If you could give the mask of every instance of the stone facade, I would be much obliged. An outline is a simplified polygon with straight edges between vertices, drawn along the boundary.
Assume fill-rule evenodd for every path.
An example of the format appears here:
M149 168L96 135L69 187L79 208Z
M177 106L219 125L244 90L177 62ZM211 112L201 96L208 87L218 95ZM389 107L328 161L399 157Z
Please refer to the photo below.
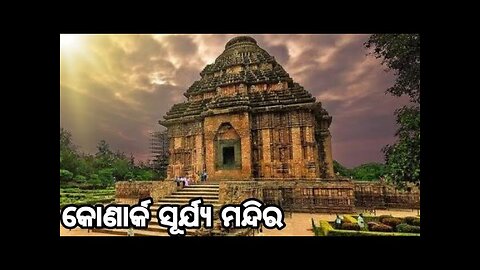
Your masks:
M115 183L115 202L117 203L134 204L138 203L139 199L147 198L148 197L152 197L155 202L162 198L167 196L177 190L177 186L175 182L171 181L144 181L132 182L124 181L120 181Z
M367 182L355 181L355 204L357 208L376 209L388 209L392 208L411 209L420 209L420 189L414 186L410 187L406 190L400 190L384 182Z
M420 209L420 192L418 188L413 187L405 191L397 189L393 186L383 182L367 182L355 181L347 179L313 179L308 181L296 179L281 181L273 179L266 179L266 181L226 181L220 183L219 192L219 201L222 203L239 203L248 198L256 198L261 200L266 203L280 204L285 211L306 212L345 213L352 213L361 209Z
M259 47L252 37L236 37L228 42L223 53L200 73L201 79L195 82L186 92L187 101L173 106L159 123L166 127L169 141L169 165L167 171L167 179L186 175L197 179L199 172L206 170L209 180L215 181L226 180L279 179L327 179L333 177L333 165L329 127L333 119L312 95L292 79L277 61L264 50Z
M248 182L236 181L225 181L220 183L219 192L219 199L221 203L239 203L248 198L257 198L268 204L276 204L281 206L285 211L294 212L313 212L336 213L351 213L355 212L355 207L354 186L353 181L346 179L314 179L304 180L296 179L282 180L266 179L266 181L252 181Z

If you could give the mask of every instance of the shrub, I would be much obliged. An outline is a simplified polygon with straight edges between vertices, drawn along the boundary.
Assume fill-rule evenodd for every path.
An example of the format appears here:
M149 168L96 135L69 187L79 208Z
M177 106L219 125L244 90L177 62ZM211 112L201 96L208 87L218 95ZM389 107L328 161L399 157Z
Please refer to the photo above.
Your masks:
M68 181L72 179L73 177L73 173L70 172L70 171L62 169L60 169L60 179L63 181Z
M404 223L403 223L396 226L396 230L397 232L412 233L420 233L420 228L419 226L415 226Z
M402 219L398 218L390 217L392 218L385 218L380 222L393 228L394 228L398 225L402 223Z
M377 222L368 222L367 225L368 229L371 230L373 229L370 229L374 226L380 224Z
M412 223L413 226L420 226L420 218L415 218Z
M322 220L319 221L319 226L317 227L318 233L319 235L326 236L332 231L334 230L334 229L330 223L326 221Z
M346 230L358 230L356 231L360 230L360 226L356 223L343 223L341 227L341 229Z
M346 222L347 224L350 223L356 224L357 222L357 220L350 215L346 215L343 217L343 221L344 225Z
M381 232L361 231L341 230L333 230L329 232L329 236L419 236L419 234L406 233L390 232Z
M393 232L393 228L392 227L381 223L377 223L377 224L371 226L371 227L370 231L383 232Z
M390 215L381 215L378 217L378 221L382 223L383 223L383 219L388 218L392 218L392 216Z
M75 181L78 182L86 182L86 177L82 175L76 175L74 178Z
M417 218L418 217L411 216L407 216L409 217L405 217L403 220L403 223L405 223L409 225L413 225L413 220Z

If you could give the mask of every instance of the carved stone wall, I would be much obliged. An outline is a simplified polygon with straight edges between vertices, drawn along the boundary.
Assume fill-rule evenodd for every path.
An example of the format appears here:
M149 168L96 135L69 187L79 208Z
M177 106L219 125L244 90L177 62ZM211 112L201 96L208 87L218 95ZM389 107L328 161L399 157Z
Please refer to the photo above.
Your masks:
M391 208L410 209L420 209L420 190L416 187L411 187L406 190L400 190L384 182L367 182L355 181L355 205L360 208L375 209L387 209Z
M306 179L325 178L334 178L331 137L328 131L332 118L315 98L299 84L294 81L273 56L258 46L256 40L250 37L235 37L226 44L225 49L215 62L206 66L200 74L201 78L193 83L185 92L186 102L174 104L159 123L167 127L170 145L167 178L171 179L178 176L198 177L198 173L206 169L209 181L265 179L271 178L282 179L301 178ZM217 137L222 126L229 125L238 136L231 140ZM234 164L230 166L231 151L235 155ZM228 157L226 164L224 156Z
M317 142L314 132L316 124L313 114L307 110L296 110L294 111L282 111L254 114L252 117L252 155L253 177L256 178L320 178L320 172L319 168L322 161L319 156L318 144L324 142ZM326 149L325 156L331 156L331 149Z
M120 181L115 183L115 202L117 203L134 204L138 203L139 199L147 198L148 197L152 197L154 201L158 201L160 199L169 195L177 190L177 186L175 182L171 181L136 181L132 182L124 181Z
M356 208L379 209L384 209L388 208L395 209L420 209L420 192L417 188L413 188L409 191L401 191L390 185L378 182L364 182L354 181L347 179L318 179L308 180L292 179L278 180L276 177L271 179L262 179L262 181L230 181L220 182L219 193L219 197L220 203L239 203L248 198L256 198L261 200L266 203L270 203L280 205L285 211L306 212L341 213L352 213L356 211Z
M311 180L306 181L304 180L292 179L281 181L277 179L266 179L266 181L241 182L235 181L221 182L219 190L219 199L221 203L239 203L246 199L251 197L259 199L266 203L276 204L281 206L285 210L299 212L351 213L355 211L354 205L353 182L349 180L337 180L331 179L327 180L323 179Z
M251 180L251 140L249 114L245 112L246 113L224 114L211 115L205 118L204 122L205 156L205 162L209 181L232 180ZM227 169L216 166L218 160L216 157L222 153L219 153L217 137L219 130L224 124L227 124L233 128L240 139L238 147L241 150L236 152L236 158L242 159L238 163L242 165Z

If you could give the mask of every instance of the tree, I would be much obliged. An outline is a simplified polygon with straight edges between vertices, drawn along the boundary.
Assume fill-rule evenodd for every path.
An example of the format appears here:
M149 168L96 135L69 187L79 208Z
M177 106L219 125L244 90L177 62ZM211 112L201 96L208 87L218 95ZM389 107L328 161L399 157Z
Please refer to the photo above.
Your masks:
M356 167L351 172L354 179L357 180L367 181L378 180L385 175L385 165L380 163L366 163L368 164L363 164Z
M396 183L401 187L405 187L405 182L412 182L418 184L420 183L420 107L409 107L405 106L395 112L397 119L397 124L400 126L395 135L400 139L393 145L387 145L382 149L385 154L387 173L386 178Z
M131 168L130 163L128 159L115 159L112 166L113 170L113 175L117 181L126 180L127 173L131 170Z
M70 171L62 169L60 169L60 181L62 182L66 182L72 180L73 176L73 172L72 174Z
M373 34L365 44L368 49L373 48L373 53L376 58L382 58L382 64L387 66L387 71L394 70L396 77L395 84L385 91L395 96L408 95L413 103L420 103L420 36L417 34Z
M376 34L371 36L365 44L366 48L373 48L373 55L377 58L382 58L382 63L388 67L387 71L394 70L396 77L394 85L385 91L395 96L408 95L410 100L414 105L403 107L395 112L396 117L396 121L399 127L396 133L397 141L395 144L386 146L381 150L385 153L386 169L386 179L396 183L399 187L404 187L407 182L420 183L420 75L420 36L417 34Z
M78 166L78 155L76 150L76 146L72 143L72 136L70 132L62 128L60 130L60 168L67 170L75 174Z
M333 168L336 175L338 173L339 176L348 177L350 177L352 175L350 170L339 163L338 161L334 160L333 163Z
M115 157L113 152L110 150L110 146L109 145L105 140L102 140L98 143L97 148L97 153L95 154L96 160L96 164L98 169L102 169L104 168L111 167Z

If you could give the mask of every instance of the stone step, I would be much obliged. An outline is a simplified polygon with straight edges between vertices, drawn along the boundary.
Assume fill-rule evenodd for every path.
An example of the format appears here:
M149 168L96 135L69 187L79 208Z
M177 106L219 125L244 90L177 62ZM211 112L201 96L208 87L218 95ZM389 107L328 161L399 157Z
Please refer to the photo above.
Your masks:
M165 197L167 198L163 198L157 202L161 203L173 203L184 204L188 204L191 198L177 198ZM217 199L203 199L203 203L211 203L209 204L215 203L219 204L219 200Z
M134 236L169 236L169 235L166 231L164 232L156 231L152 231L141 229L135 229L134 232ZM98 228L91 230L94 232L109 234L127 236L127 233L128 229L114 229L104 228L96 229Z
M161 203L156 203L150 207L150 210L156 214L156 212L160 206L173 204L174 205L184 205L184 203L172 203L165 202ZM222 206L222 204L218 203L207 203L213 205L214 210L219 210Z
M214 188L218 189L219 187L219 185L214 185L198 184L191 184L185 187L186 188Z
M175 192L180 192L184 191L191 192L189 191L204 192L214 192L218 193L219 191L219 189L211 188L193 188L188 187L181 189Z
M218 196L218 191L206 191L188 190L182 190L171 194L174 195L172 194L179 195L190 195L195 196L210 195L214 195Z
M158 223L157 219L156 218L152 218L148 226L149 227L145 229L141 229L141 230L145 230L155 232L165 233L168 234L168 228L164 227L161 227ZM191 235L194 233L191 231L196 229L187 229L186 231L186 235ZM136 233L136 230L135 231Z
M204 200L209 199L217 199L219 198L218 194L182 194L174 193L167 197L170 198L186 198L190 199L197 198L203 198Z
M199 186L189 185L191 186L186 186L182 188L185 189L193 189L197 190L198 188L198 190L205 189L215 190L219 190L219 187L217 186ZM181 188L180 190L182 190Z

